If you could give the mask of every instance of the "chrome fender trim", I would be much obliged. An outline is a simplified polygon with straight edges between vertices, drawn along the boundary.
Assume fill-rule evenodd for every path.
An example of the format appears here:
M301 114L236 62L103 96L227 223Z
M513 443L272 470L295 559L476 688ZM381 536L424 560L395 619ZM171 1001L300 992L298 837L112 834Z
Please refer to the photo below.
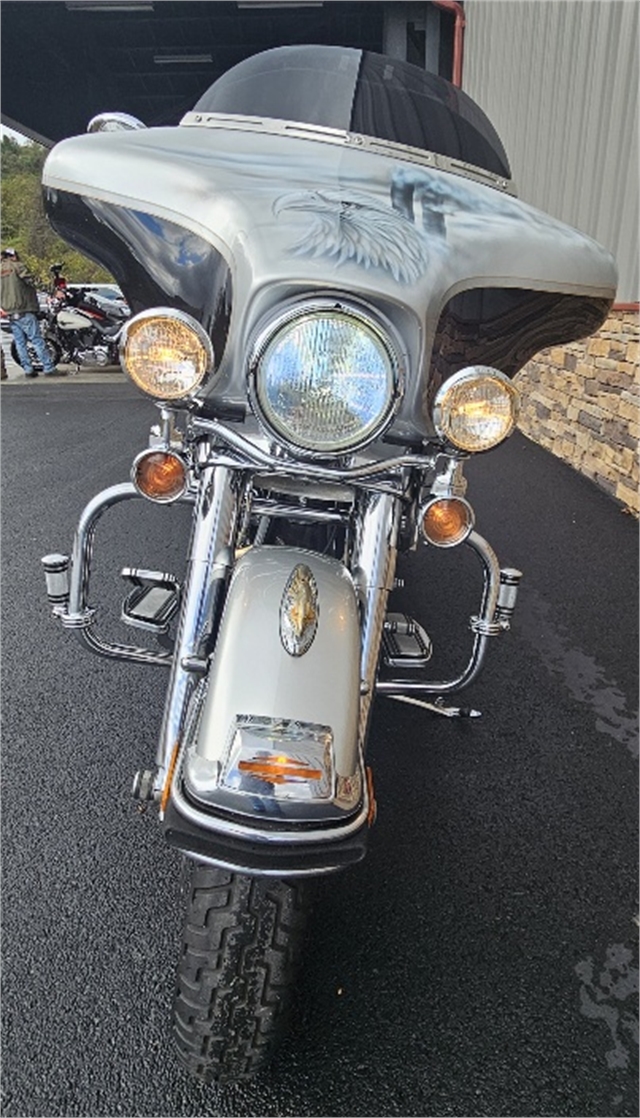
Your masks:
M250 825L242 822L239 816L236 820L210 814L198 808L186 799L182 787L182 774L177 770L173 781L170 804L190 823L206 832L217 834L252 843L262 843L281 848L284 843L292 847L337 842L355 834L370 822L370 801L367 782L363 780L363 792L364 800L358 813L340 825L309 830L297 830L291 827L278 830L262 828L258 825ZM328 855L327 862L332 862ZM215 864L220 864L216 857Z

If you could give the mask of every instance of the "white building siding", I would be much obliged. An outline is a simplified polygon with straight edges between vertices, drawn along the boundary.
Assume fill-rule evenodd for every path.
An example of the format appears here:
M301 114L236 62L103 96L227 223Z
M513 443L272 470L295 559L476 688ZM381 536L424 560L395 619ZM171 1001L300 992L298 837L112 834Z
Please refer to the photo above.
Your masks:
M618 303L639 301L638 186L638 7L636 0L466 0L463 89L486 111L505 145L520 198L587 233L610 249L617 259L620 275Z

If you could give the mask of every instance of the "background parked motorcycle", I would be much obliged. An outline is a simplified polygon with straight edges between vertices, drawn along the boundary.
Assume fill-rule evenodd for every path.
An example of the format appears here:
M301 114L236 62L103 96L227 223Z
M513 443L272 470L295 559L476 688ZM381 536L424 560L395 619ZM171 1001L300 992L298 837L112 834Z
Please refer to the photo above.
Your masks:
M67 290L72 292L84 289L86 297L113 318L119 318L124 321L131 313L129 306L117 284L77 284L67 284Z
M127 315L125 310L115 301L108 311L84 286L69 286L62 274L62 264L54 264L50 269L52 276L52 290L41 312L41 330L54 363L107 366L118 362L118 337ZM17 350L14 343L11 348L12 357L19 364ZM39 371L40 363L34 360L34 368Z

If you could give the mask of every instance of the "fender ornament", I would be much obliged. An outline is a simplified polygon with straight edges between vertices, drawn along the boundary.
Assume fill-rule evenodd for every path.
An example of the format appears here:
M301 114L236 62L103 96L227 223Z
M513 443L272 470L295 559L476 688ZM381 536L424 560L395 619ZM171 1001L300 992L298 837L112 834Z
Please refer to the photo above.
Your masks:
M284 648L291 656L298 657L306 653L313 642L317 629L319 613L317 584L310 568L304 564L298 564L290 575L284 590L280 611L280 637Z

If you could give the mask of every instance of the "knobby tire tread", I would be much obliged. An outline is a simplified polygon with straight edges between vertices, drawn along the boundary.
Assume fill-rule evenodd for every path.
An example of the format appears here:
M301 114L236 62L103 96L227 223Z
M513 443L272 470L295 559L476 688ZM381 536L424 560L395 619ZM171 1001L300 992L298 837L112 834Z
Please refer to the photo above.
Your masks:
M215 867L192 863L185 885L186 907L181 956L179 961L174 1006L174 1035L179 1059L192 1074L205 1081L232 1082L257 1074L269 1061L286 1028L288 1011L301 958L310 899L308 882L243 875Z

